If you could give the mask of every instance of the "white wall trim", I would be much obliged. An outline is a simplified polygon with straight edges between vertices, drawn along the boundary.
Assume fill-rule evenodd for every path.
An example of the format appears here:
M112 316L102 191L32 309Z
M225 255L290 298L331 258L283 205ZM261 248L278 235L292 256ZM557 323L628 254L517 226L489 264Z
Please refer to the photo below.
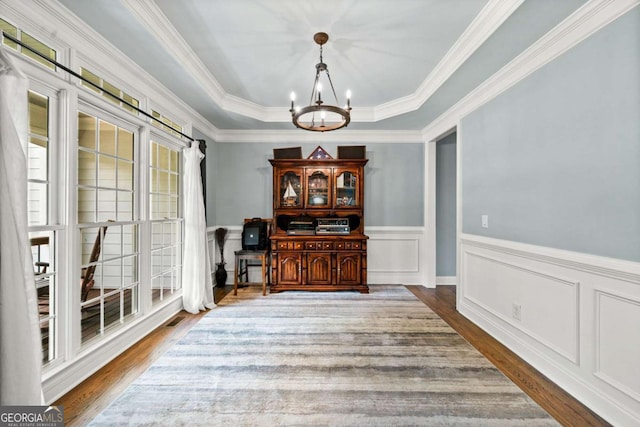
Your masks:
M634 326L640 323L640 263L462 233L460 240L461 253L458 292L458 311L497 339L557 384L614 425L640 425L640 380L635 374L640 356L640 347L628 343L637 341L640 334ZM511 312L511 301L522 301L522 313L527 313L528 318L516 319Z
M453 286L457 285L457 276L436 276L436 281L435 279L436 286Z
M365 227L365 233L369 238L367 244L367 284L417 284L422 285L426 284L426 276L427 262L424 253L424 227L382 226ZM234 251L241 249L241 238L242 226L221 226L228 229L229 233L225 246L225 253L226 269L229 274L227 284L233 283ZM207 227L208 238L212 267L214 267L219 257L213 234L217 226ZM389 253L386 248L393 248ZM431 287L436 286L434 281Z
M27 3L19 0L3 0L3 8L22 26L25 22L27 31L37 34L47 34L45 41L53 40L55 46L63 46L71 49L69 53L63 54L60 62L74 68L70 61L77 51L87 60L94 64L100 64L102 70L118 69L118 73L105 72L102 77L110 81L123 83L121 89L131 94L150 94L150 103L160 108L169 115L181 118L185 117L200 130L215 139L218 129L144 70L76 16L60 3L56 1L34 0ZM67 81L77 84L78 79L63 72Z
M457 124L458 120L499 95L543 66L550 62L616 19L623 15L633 8L640 4L640 0L590 0L562 22L534 43L523 52L428 125L422 131L425 140L433 140L445 133Z
M603 291L599 290L595 292L595 302L596 306L595 311L596 328L595 351L595 360L594 375L610 385L626 394L636 401L640 402L640 392L629 387L606 373L601 365L602 359L601 355L606 351L602 344L602 339L603 332L599 326L600 325L604 315L602 308L603 299L608 298L615 299L627 304L631 304L637 307L640 312L640 298L622 294Z
M415 92L409 95L374 107L374 121L378 121L416 110L422 106L450 77L506 20L525 0L490 0L452 46L446 54L416 90Z
M413 111L421 106L484 42L520 5L524 0L489 0L489 1L440 62L416 90L413 94L371 108L360 108L353 114L352 121L357 122L374 122ZM189 73L200 83L211 100L222 109L265 122L288 122L292 119L286 109L275 107L266 107L227 93L158 7L152 1L143 2L124 0L125 5L145 28L163 45L167 47L173 57L185 66Z
M564 327L572 327L572 332L576 339L576 344L571 349L571 351L566 351L551 342L544 337L532 331L518 322L512 322L510 317L496 311L479 300L469 296L465 295L465 299L471 301L493 315L509 323L515 328L520 330L571 362L576 364L578 363L579 333L577 329L579 322L579 310L575 309L573 325L564 325ZM573 295L573 303L577 308L580 282L572 279L563 277L543 270L530 268L522 263L507 261L498 257L489 256L474 252L471 248L464 251L466 257L477 257L489 262L499 264L510 269L516 269L531 275L540 276L570 288Z
M218 105L224 105L227 95L220 83L208 71L206 67L187 43L172 25L169 20L155 3L151 1L142 1L122 0L122 2L143 27L149 31L158 41L162 45L169 51L176 61L184 65L191 75L195 77L209 97Z
M433 140L455 126L458 119L482 105L637 5L640 0L591 0L551 31L421 131L387 131L386 141L403 138L413 141ZM38 14L51 17L42 21L51 22L50 28L44 28L40 31L55 35L56 40L85 54L90 54L92 62L98 64L112 64L109 68L116 68L120 71L116 78L130 83L124 88L135 88L144 93L153 93L150 103L160 106L169 113L187 111L194 126L216 141L235 142L255 142L270 138L274 141L301 141L301 137L316 141L333 140L334 136L327 138L323 135L306 136L294 131L256 131L252 132L231 130L221 131L176 97L161 84L89 27L58 3L39 0L34 2L39 9ZM497 25L518 7L519 0L489 3L485 9L501 12L493 17L485 16L473 25L476 29L463 36L474 43L486 39L493 26ZM206 86L210 96L224 96L220 102L231 105L245 115L266 121L289 121L289 116L278 109L277 113L254 112L254 107L220 92L219 84L209 75ZM168 37L162 13L150 4L143 5L127 0L127 6L158 37ZM470 53L452 50L443 61L440 72L428 77L430 82L438 80L454 70L457 62ZM6 0L6 4L22 21L33 22L27 15L33 15L33 10L25 11L22 3L13 5L18 0ZM360 131L352 131L349 137L360 141L369 140L371 136ZM376 121L375 114L363 112L363 117L359 118L354 115L354 120ZM182 47L175 42L165 44L174 50L181 51ZM197 75L203 64L191 68ZM425 86L423 97L431 90ZM46 24L39 23L38 28ZM415 136L422 133L422 138ZM275 119L269 116L278 115Z
M215 141L238 142L289 141L332 141L337 138L348 142L346 130L340 132L345 136L303 135L294 131L221 131L185 103L176 97L165 87L59 3L37 0L27 9L20 0L4 0L3 5L21 22L29 22L31 32L37 29L38 34L54 34L54 41L78 50L95 64L112 64L107 68L120 70L118 75L105 77L129 83L122 89L153 95L148 103L163 108L167 113L181 115L183 111L188 112L190 123ZM539 68L639 4L640 0L591 0L511 62L420 131L385 131L384 142L402 139L403 142L431 141L454 127L460 118L496 96ZM489 3L463 36L469 42L475 44L484 40L519 6L520 0L496 0ZM279 109L275 112L255 112L253 106L222 93L218 83L209 75L205 80L210 96L222 97L221 103L231 105L245 115L266 121L290 121L289 115ZM161 11L149 2L142 4L128 0L126 4L133 12L161 42L171 35ZM422 93L421 97L427 96L436 82L455 70L458 62L469 55L474 48L470 46L469 51L452 49L438 67L439 72L432 73L418 91ZM348 135L352 142L369 141L373 132L353 131ZM370 121L381 120L365 110L361 118L354 112L354 121ZM202 64L196 64L186 58L194 73L202 75ZM183 52L181 43L164 43L173 51ZM35 23L32 16L44 17ZM70 52L69 57L75 56Z
M424 216L425 232L424 236L426 248L426 258L427 267L426 287L432 287L436 286L437 257L437 243L436 238L437 234L436 219L436 204L437 188L436 184L437 154L437 140L431 140L426 142L424 152L425 157L424 186L425 190L424 199Z
M620 280L636 284L640 283L640 263L582 253L498 239L470 234L461 233L461 243L491 249L491 250L552 264Z
M300 133L300 129L291 129L287 130L221 130L217 133L216 142L253 143L257 142L266 143L292 143L313 142L321 144L325 142L364 143L370 144L373 143L422 143L422 137L420 131L406 131L402 130L392 131L379 130L373 131L343 129L338 132L310 132Z

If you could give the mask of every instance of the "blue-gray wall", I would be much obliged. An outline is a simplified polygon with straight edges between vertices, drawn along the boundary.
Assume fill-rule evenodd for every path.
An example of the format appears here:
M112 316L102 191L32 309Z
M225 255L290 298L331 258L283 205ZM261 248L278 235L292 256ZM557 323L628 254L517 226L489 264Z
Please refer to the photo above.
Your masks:
M273 149L294 146L301 146L304 159L317 147L318 143L295 144L248 143L216 143L207 145L207 225L240 225L245 217L272 217L272 168L268 160L273 158ZM366 153L369 160L365 168L365 225L370 226L422 226L424 214L424 148L422 143L374 143L357 145L366 145ZM321 145L332 156L337 159L337 146L350 144L322 143Z
M436 260L436 276L456 276L456 150L456 132L436 142Z
M458 131L462 165L463 232L634 261L640 260L640 7L631 11L463 119ZM489 229L481 228L482 214L489 215Z

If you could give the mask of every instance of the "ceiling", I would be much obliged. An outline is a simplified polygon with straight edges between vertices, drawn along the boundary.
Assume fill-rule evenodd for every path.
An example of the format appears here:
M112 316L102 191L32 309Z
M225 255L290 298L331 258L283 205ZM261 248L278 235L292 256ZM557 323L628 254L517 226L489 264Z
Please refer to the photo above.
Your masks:
M323 59L328 66L341 105L347 88L352 91L352 120L348 130L419 131L585 3L586 0L326 0L319 1L275 0L58 0L65 6L220 130L295 130L291 122L289 93L295 91L299 103L305 103L310 96L320 49L313 39L315 32L324 31L331 37L323 49Z

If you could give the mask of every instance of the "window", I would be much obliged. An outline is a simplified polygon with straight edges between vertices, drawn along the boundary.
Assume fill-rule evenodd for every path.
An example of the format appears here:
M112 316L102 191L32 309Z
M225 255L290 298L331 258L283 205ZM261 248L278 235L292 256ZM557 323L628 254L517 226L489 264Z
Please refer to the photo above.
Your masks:
M112 332L141 326L145 316L163 316L165 306L178 307L181 285L184 223L181 210L182 142L137 118L133 119L128 112L136 110L125 104L138 105L138 101L108 81L84 69L82 74L98 84L98 98L84 90L69 90L60 96L57 90L70 88L67 83L62 84L52 65L45 61L39 61L51 70L43 70L36 65L24 68L29 77L29 91L24 94L28 102L27 193L27 219L39 313L39 333L42 344L42 362L46 372L57 375L90 348L100 347L110 339L125 339ZM55 59L57 52L0 18L0 29ZM5 38L2 47L38 60L25 49ZM70 117L59 112L60 105L79 107ZM107 90L126 99L124 104L105 94ZM163 116L163 125L182 127ZM114 101L127 112L107 106Z
M81 75L85 78L104 90L97 89L96 87L84 81L81 82L82 85L102 95L111 102L132 113L137 115L138 111L120 100L110 95L107 91L123 99L138 109L139 105L139 101L112 84L86 69L81 67Z
M152 109L151 115L160 121L153 120L151 121L152 125L157 127L181 139L181 135L178 131L183 132L183 126L171 119Z
M58 279L55 252L58 231L52 218L49 201L52 195L50 159L50 128L49 117L51 116L50 97L32 91L28 91L28 120L29 126L27 199L29 232L34 266L35 282L38 298L39 320L43 352L42 357L43 365L53 361L57 356Z
M4 20L0 19L0 29L6 33L21 41L38 52L39 52L51 59L56 60L56 51L37 39L22 31L17 27L12 25ZM49 68L54 70L56 69L55 65L47 61L29 50L6 38L5 38L3 43L7 46L20 52L24 55L36 61Z
M110 329L130 321L139 310L139 277L138 273L139 255L139 223L134 220L134 203L136 195L134 180L134 170L135 136L133 132L110 122L83 112L78 112L78 163L77 208L80 245L81 270L78 274L80 293L81 323L81 341L84 343L93 338L104 334Z
M182 228L182 219L179 215L180 197L180 152L152 140L150 146L150 217L152 225L152 250L151 255L152 273L152 299L154 304L162 301L181 287Z

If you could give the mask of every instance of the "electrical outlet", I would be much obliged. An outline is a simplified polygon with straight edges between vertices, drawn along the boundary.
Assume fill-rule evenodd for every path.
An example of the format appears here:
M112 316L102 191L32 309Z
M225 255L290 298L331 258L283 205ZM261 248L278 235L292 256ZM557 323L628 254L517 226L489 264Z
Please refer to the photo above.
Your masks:
M482 228L489 228L488 217L488 215L482 215L481 218L481 224Z
M521 320L521 312L522 308L520 304L513 303L512 310L512 314L513 318L519 321Z

